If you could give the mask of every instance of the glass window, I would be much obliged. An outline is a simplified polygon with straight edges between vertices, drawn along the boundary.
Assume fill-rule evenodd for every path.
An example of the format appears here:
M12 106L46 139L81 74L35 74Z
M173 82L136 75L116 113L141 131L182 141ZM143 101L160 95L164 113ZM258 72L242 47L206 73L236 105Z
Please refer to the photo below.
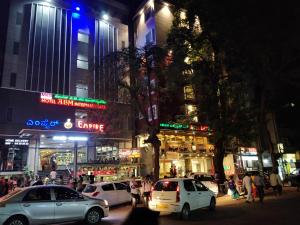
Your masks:
M125 41L121 41L121 48L124 49L125 47Z
M154 189L156 191L176 191L178 184L178 182L168 181L160 181L155 184Z
M123 184L119 183L115 183L116 190L127 190L127 186Z
M88 187L87 185L83 192L86 193L92 193L96 191L97 187L92 185L88 185Z
M197 111L197 107L195 105L191 105L190 104L186 105L186 113L187 115L192 117L192 119L194 122L198 122Z
M77 97L88 98L88 85L84 84L76 84L76 95Z
M111 183L109 184L103 185L102 187L103 191L110 191L114 190L113 184Z
M208 189L199 181L194 181L194 183L196 187L197 191L207 191Z
M192 180L184 180L183 183L184 183L184 187L186 191L195 191L195 188Z
M85 33L78 32L78 41L81 42L85 43L89 43L89 35Z
M185 100L194 100L195 98L194 91L192 85L189 85L184 87L184 92Z
M85 61L83 60L77 59L77 68L81 69L88 70L89 67L88 62L89 61Z
M41 188L35 188L31 190L27 193L23 199L24 202L44 201L51 201L51 199L50 188L47 188L43 187Z
M17 74L15 73L11 73L10 76L10 87L16 87L16 82Z
M83 197L77 192L73 190L67 188L61 187L55 187L54 190L55 196L57 201L58 200L70 200L79 199L83 199Z
M23 14L21 12L17 12L16 19L16 25L21 25L22 23Z
M19 42L14 42L13 45L13 53L14 55L18 55L19 53Z

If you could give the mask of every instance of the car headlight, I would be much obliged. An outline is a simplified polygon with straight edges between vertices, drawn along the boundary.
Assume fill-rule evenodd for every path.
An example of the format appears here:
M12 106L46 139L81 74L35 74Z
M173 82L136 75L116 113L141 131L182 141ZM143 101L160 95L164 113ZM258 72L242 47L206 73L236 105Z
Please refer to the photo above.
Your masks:
M106 200L99 200L100 204L100 205L104 206L108 206L108 201Z

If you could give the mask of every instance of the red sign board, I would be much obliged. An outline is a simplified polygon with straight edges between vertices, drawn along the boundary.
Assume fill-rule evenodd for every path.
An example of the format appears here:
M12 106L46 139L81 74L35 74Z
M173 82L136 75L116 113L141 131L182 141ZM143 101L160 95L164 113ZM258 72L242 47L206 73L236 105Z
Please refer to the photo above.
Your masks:
M80 102L72 100L62 99L57 99L41 98L40 101L41 103L48 104L58 105L67 106L75 107L86 108L97 109L104 110L107 108L106 105L99 105L94 103Z
M76 127L81 129L92 130L103 132L104 132L104 124L94 123L89 123L82 120L77 120L76 123Z

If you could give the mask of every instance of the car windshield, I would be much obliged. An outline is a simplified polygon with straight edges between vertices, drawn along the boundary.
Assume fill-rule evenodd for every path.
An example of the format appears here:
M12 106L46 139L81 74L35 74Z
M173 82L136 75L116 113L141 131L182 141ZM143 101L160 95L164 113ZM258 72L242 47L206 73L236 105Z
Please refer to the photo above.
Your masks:
M21 189L17 189L0 198L0 201L5 201L15 195L21 192L23 190Z
M86 193L92 193L96 191L97 187L92 185L88 185L88 187L87 185L83 192Z
M154 187L154 191L176 191L178 184L178 182L170 181L160 181L156 183Z

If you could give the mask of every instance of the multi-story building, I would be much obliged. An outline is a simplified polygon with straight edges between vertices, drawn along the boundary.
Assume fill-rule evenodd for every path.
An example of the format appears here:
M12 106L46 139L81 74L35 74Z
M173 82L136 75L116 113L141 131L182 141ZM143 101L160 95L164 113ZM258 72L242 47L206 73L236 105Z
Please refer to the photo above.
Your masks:
M151 93L154 103L152 106L146 105L150 113L150 106L153 109L155 123L160 127L160 132L158 136L161 142L160 153L160 176L170 175L170 169L176 169L177 175L182 176L189 172L213 173L213 147L208 140L208 127L204 124L199 124L197 116L192 116L197 110L195 93L191 84L187 83L178 88L178 93L171 106L167 106L157 100L159 97L155 90ZM134 33L134 46L141 48L148 44L152 44L164 47L166 44L167 34L171 28L174 17L173 6L167 2L163 1L148 0L143 2L138 9L133 19ZM149 147L143 142L147 137L147 132L141 128L138 137L138 146L146 148ZM177 116L193 117L189 124L181 124L176 121ZM144 167L144 173L150 173L152 168L151 159L150 155ZM139 117L138 125L144 123L145 118ZM151 78L155 84L155 75ZM178 99L182 99L182 101L177 102ZM181 16L185 16L183 11ZM153 117L149 116L150 120Z
M1 104L0 121L1 150L0 173L20 173L26 168L30 171L48 173L55 161L57 170L73 170L77 168L79 173L89 173L93 171L96 175L114 177L127 175L138 172L138 161L139 153L132 149L131 107L119 92L117 83L112 73L103 70L102 59L107 55L128 46L129 39L128 30L129 7L121 3L113 0L82 1L40 0L6 0L4 5L7 13L1 22L0 67L1 80L0 99Z

